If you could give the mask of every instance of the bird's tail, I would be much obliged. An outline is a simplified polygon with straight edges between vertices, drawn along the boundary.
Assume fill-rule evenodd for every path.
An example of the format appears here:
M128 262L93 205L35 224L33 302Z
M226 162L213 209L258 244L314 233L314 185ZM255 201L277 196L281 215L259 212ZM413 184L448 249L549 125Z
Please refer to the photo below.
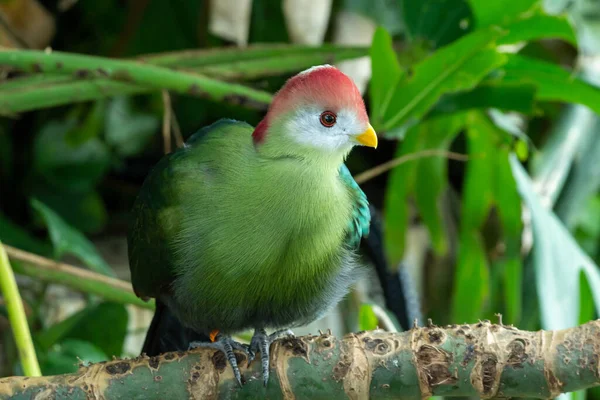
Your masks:
M210 341L208 337L183 326L163 302L157 299L155 313L149 328L142 348L142 352L149 356L155 356L165 352L178 351L186 351L190 343L194 341Z
M363 244L365 254L374 266L381 285L387 309L393 313L404 330L409 330L414 319L421 320L420 302L410 276L406 269L400 266L395 272L389 267L383 244L383 230L381 218L378 211L372 206L370 206L371 218L370 232Z

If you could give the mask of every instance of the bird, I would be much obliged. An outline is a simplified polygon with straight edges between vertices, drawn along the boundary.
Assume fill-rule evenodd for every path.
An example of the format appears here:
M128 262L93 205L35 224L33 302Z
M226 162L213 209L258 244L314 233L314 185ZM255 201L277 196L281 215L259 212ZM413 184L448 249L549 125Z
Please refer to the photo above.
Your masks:
M156 299L157 310L144 345L148 350L158 338L149 332L160 327L159 316L175 319L185 330L174 335L205 340L189 342L189 348L208 347L223 352L239 385L242 381L234 350L244 351L251 362L259 352L264 385L269 383L269 344L282 336L293 335L292 328L305 325L321 317L336 305L366 271L356 254L362 239L368 236L371 215L367 198L344 163L353 146L377 147L378 138L370 122L362 96L352 79L335 67L326 64L312 67L288 79L274 97L263 119L254 127L242 121L221 119L191 135L182 147L162 157L147 175L133 204L128 235L128 254L133 288L137 296L145 300ZM250 345L244 345L232 339L232 334L254 328Z

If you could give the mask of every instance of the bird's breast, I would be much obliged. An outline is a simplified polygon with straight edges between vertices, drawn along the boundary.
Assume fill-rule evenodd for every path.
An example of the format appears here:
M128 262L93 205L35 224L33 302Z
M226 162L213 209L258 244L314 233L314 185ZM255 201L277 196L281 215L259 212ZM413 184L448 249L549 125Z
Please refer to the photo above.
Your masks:
M307 310L323 293L327 293L343 267L348 255L344 245L344 240L351 216L351 205L349 194L336 175L330 177L319 174L297 173L279 169L266 174L227 179L228 185L220 185L218 179L214 179L207 196L189 201L190 207L183 229L175 244L179 254L180 276L175 285L181 303L190 302L190 309L229 321L226 315L217 317L212 310L237 310L228 324L233 327L234 321L241 321L260 311L266 321L271 314L285 306L291 312L290 317ZM201 294L192 297L189 293Z

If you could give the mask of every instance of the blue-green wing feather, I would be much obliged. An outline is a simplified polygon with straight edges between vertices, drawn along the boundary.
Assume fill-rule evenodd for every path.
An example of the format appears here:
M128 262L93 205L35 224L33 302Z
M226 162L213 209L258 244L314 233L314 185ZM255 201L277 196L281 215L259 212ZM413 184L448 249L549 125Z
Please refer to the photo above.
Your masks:
M346 240L346 244L352 248L358 248L362 238L367 236L369 232L371 216L368 201L366 196L354 179L345 164L341 164L339 174L341 179L348 188L353 197L354 203L351 220L349 224L348 234Z

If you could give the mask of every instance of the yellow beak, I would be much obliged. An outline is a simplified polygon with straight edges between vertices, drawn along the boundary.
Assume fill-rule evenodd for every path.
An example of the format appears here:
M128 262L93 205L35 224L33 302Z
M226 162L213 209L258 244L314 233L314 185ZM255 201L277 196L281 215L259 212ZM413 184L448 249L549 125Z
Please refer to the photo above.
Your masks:
M370 147L377 148L378 143L378 139L376 133L371 125L369 124L367 129L362 133L355 137L355 138L359 144Z

